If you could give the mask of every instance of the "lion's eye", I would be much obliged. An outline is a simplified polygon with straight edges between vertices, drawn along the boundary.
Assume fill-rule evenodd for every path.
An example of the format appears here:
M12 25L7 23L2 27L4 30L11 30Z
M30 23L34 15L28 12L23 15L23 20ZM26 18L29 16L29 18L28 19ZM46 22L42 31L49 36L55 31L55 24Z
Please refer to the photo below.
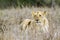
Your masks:
M39 16L41 16L40 14Z
M36 17L36 15L33 16Z
M39 13L38 11L37 13Z

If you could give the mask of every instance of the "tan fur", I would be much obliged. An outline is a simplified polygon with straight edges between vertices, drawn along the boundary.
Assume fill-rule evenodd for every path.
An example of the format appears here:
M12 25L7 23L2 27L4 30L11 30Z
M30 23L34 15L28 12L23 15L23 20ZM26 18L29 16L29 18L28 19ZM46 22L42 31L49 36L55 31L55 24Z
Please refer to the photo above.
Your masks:
M28 29L32 29L33 30L34 29L39 30L41 28L39 27L38 27L35 21L30 19L25 19L21 24L21 30L24 31Z
M47 12L45 11L35 11L37 12L32 12L33 19L36 21L38 22L36 23L40 23L42 26L42 28L44 32L48 32L49 24L48 23L48 19L46 18Z

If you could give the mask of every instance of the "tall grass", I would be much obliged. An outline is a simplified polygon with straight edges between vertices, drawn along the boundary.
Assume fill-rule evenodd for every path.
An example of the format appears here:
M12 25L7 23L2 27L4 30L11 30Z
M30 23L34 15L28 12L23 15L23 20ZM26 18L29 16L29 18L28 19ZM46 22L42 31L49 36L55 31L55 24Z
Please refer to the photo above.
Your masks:
M20 25L23 20L28 18L31 19L32 19L31 13L33 12L31 11L47 11L48 14L47 17L49 21L49 25L50 35L48 34L44 35L46 34L38 32L37 33L33 32L32 31L28 32L28 39L31 40L60 40L60 20L59 22L60 18L60 10L59 12L60 8L58 7L56 7L56 10L54 10L51 8L46 8L48 7L42 8L33 7L31 8L26 7L21 9L19 8L14 9L16 8L14 8L2 10L0 10L0 40L26 40L26 33L25 32L21 32L20 29Z

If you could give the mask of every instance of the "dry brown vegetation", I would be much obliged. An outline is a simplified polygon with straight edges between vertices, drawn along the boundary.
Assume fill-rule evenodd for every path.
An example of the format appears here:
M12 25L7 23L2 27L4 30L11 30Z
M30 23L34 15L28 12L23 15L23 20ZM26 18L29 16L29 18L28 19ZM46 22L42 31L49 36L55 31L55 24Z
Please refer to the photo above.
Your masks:
M30 8L26 7L21 9L19 8L15 8L17 9L13 8L9 9L0 10L0 40L60 40L60 8L58 7L56 7L55 11L54 9L45 7L46 8L38 8L34 7ZM20 29L20 25L23 20L27 18L32 19L31 12L34 11L44 11L45 9L48 13L47 17L49 21L49 28L50 34L45 34L40 32L36 32L29 30L31 31L21 32Z

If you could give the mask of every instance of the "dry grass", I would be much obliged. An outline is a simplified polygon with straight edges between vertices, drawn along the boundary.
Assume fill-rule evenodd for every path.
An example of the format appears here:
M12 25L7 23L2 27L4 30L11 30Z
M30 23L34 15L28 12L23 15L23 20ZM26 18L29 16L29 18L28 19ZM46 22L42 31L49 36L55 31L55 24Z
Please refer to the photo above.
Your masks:
M26 8L21 9L19 8L15 8L17 9L13 8L9 9L0 10L0 40L60 40L60 8L56 7L55 11L54 9L45 7L46 8L33 8L35 7L30 8L26 7ZM20 29L20 25L23 20L27 18L32 19L31 14L32 11L45 11L46 10L48 12L47 19L48 17L50 28L49 27L50 32L50 36L49 34L45 34L43 33L30 31L28 32L21 32Z

